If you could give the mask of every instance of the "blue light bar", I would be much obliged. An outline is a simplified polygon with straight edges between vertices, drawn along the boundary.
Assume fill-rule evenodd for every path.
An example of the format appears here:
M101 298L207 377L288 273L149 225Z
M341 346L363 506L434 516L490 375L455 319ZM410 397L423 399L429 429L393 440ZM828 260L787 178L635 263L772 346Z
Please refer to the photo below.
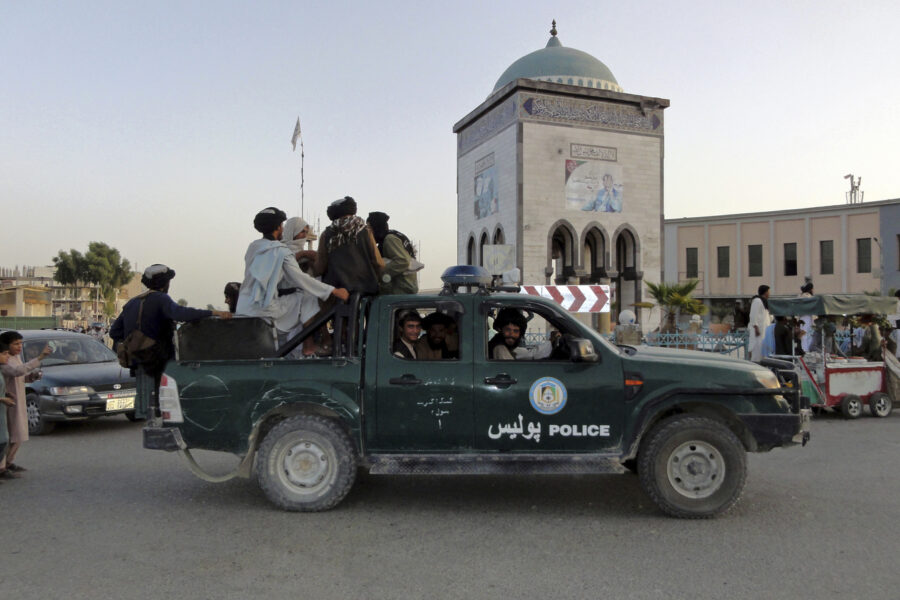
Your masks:
M441 279L444 283L454 286L486 286L490 285L492 281L492 277L487 269L479 266L467 265L459 265L448 267L442 274Z

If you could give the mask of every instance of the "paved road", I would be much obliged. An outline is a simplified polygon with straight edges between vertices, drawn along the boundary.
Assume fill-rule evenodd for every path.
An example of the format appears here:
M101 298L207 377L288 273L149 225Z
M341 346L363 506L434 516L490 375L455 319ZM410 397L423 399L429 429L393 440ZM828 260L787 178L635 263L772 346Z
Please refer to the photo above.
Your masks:
M338 509L320 514L289 514L272 508L252 480L209 484L192 477L178 455L141 450L140 427L120 417L60 428L50 436L31 439L21 452L20 462L31 469L22 480L0 483L0 549L0 595L9 599L235 598L632 598L836 598L897 599L900 595L900 412L887 419L864 418L850 423L834 417L816 418L810 446L750 456L750 476L742 501L728 514L712 521L685 521L663 517L644 495L635 476L532 477L363 477ZM205 455L205 464L225 470L229 462L218 455Z

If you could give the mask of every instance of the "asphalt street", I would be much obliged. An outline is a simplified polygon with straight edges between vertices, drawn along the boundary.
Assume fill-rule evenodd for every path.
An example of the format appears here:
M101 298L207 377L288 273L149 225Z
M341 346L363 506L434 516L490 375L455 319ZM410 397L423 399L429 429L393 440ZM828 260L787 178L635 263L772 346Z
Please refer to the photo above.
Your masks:
M389 598L793 598L900 599L900 412L882 420L865 416L852 422L831 415L814 419L811 445L750 456L748 482L741 502L725 516L703 522L665 518L643 493L635 476L394 477L362 476L345 501L332 511L314 514L285 513L272 507L252 479L211 485L192 476L179 455L142 450L139 426L119 417L60 427L52 434L25 443L18 462L29 469L22 479L0 483L0 597L13 599L290 598L300 599ZM203 454L201 463L224 472L235 460L215 454Z

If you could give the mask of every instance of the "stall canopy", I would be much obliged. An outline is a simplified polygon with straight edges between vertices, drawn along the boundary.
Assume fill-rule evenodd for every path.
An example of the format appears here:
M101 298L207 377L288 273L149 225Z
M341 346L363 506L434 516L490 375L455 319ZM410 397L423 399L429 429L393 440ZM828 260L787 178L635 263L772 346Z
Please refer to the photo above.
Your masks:
M871 296L860 294L823 294L807 297L781 298L769 298L769 311L773 316L831 315L878 314L894 314L898 312L898 299L894 297L880 296Z

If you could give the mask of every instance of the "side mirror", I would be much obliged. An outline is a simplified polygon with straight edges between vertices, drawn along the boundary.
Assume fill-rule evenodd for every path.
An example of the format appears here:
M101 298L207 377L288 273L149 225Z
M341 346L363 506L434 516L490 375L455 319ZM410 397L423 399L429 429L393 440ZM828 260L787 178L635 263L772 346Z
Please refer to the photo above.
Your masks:
M572 362L585 362L592 363L599 362L600 358L596 353L593 345L589 340L582 338L569 338L567 342L570 354L570 358Z

